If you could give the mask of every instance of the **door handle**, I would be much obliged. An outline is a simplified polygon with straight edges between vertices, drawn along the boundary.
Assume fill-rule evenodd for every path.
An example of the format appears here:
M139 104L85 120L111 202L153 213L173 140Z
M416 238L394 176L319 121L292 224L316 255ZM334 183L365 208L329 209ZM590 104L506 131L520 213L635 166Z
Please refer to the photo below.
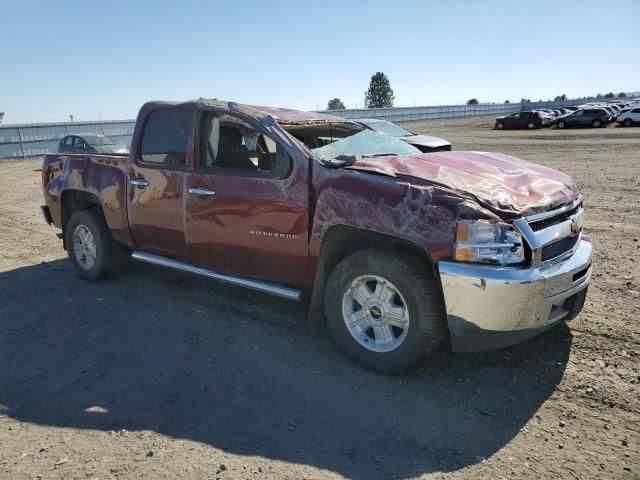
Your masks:
M191 194L200 195L211 196L216 194L216 192L212 190L205 188L189 188L188 191Z
M143 179L130 179L130 184L141 188L147 187L149 184L149 182L147 180Z

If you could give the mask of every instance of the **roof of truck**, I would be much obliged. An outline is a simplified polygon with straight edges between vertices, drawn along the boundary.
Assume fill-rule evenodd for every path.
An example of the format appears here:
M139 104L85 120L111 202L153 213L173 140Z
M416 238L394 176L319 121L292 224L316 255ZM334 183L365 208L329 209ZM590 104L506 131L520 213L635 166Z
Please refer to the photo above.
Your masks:
M311 112L285 108L244 104L214 99L207 99L201 98L193 102L202 105L207 105L239 112L251 115L257 118L266 116L270 116L275 119L278 123L285 124L300 124L323 123L350 122L350 120L334 115L328 115L317 112Z

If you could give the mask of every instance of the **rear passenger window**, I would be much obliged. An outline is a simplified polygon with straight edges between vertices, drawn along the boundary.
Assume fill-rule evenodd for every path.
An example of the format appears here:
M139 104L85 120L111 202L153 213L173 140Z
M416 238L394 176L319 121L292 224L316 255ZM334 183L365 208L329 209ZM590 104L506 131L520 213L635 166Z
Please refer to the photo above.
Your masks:
M73 137L69 136L67 137L66 137L64 141L64 145L68 147L72 147L73 145Z
M201 125L200 152L198 168L203 169L226 169L235 171L234 173L243 175L272 176L276 159L277 147L274 141L243 120L229 114L208 112L203 115Z
M178 167L184 166L186 162L187 145L194 118L193 110L186 108L162 108L152 112L146 121L140 148L140 156L142 161L146 163L165 166Z

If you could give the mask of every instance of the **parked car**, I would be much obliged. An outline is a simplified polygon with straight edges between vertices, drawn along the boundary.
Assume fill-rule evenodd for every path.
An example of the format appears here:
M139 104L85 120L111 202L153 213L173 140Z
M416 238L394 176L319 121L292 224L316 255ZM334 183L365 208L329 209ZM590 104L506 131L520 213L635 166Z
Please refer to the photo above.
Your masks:
M559 117L553 121L553 125L561 129L578 126L590 126L596 128L605 126L613 120L612 115L602 108L593 108L589 109L578 110L570 114Z
M368 129L396 137L418 148L421 152L450 151L452 148L451 143L444 139L437 137L427 135L417 134L395 124L381 119L365 118L353 120L367 129Z
M423 153L402 139L366 129L350 120L314 113L202 99L183 103L149 102L140 109L135 126L130 155L52 154L44 156L41 176L45 203L42 209L46 222L62 230L63 245L79 277L92 281L115 273L128 258L195 274L293 300L308 298L311 319L327 319L330 332L343 352L363 366L381 372L399 372L424 363L424 358L449 340L454 351L475 351L512 345L576 316L583 306L591 273L592 244L582 235L583 199L570 177L553 169L499 153L458 151ZM135 315L149 315L143 308ZM176 321L190 322L189 315Z
M110 137L98 134L76 134L65 136L60 140L58 148L58 153L87 153L122 154L128 154L129 150L124 144Z
M617 116L616 121L617 123L626 127L630 127L634 125L640 124L640 107L635 108L625 109Z
M536 111L525 111L523 112L518 112L496 118L495 123L495 129L501 130L504 129L530 129L541 128L544 123L544 118L542 114ZM546 123L550 123L550 119L549 121Z

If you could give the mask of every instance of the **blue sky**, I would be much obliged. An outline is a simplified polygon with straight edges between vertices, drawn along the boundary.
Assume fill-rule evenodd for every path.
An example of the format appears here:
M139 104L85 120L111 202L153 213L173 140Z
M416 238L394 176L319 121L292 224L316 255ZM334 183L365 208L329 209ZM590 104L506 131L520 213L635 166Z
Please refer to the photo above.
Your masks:
M67 121L71 113L78 120L109 119L134 118L140 105L151 99L183 100L202 96L249 103L307 109L324 108L329 98L340 97L349 108L362 107L364 94L372 74L381 70L389 76L398 106L461 103L472 97L492 103L525 98L546 99L564 93L573 98L606 91L640 91L640 1L489 1L376 1L325 0L316 2L274 0L225 2L205 1L65 1L3 0L0 10L0 110L5 112L4 123Z

